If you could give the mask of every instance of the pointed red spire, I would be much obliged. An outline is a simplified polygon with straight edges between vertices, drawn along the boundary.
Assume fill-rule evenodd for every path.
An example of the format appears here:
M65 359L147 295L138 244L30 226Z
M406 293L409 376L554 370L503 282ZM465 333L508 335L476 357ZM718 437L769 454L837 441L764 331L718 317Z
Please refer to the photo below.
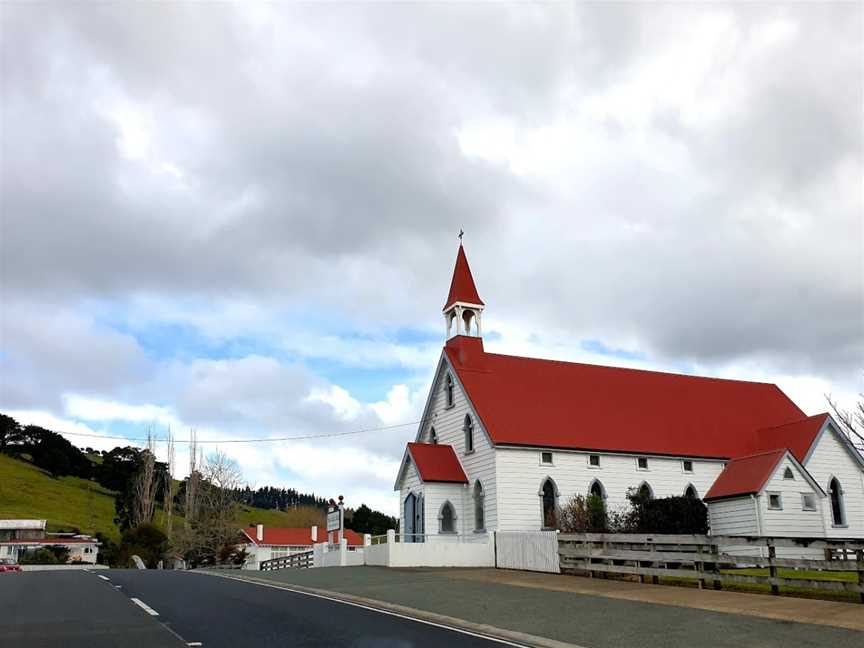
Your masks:
M443 310L446 310L456 302L459 302L483 306L484 302L479 297L463 247L460 243L448 298Z

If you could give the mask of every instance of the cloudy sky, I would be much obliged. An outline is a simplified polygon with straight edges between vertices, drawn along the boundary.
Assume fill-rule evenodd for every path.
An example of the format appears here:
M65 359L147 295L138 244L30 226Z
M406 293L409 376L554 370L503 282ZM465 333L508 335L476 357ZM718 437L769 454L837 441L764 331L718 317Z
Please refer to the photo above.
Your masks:
M442 309L461 229L486 312L483 323L487 350L775 382L809 413L824 411L826 391L848 402L864 387L864 280L862 80L864 76L864 12L861 4L373 4L279 5L88 3L2 4L0 411L61 432L138 438L149 427L210 440L330 434L416 422L443 340ZM291 486L396 512L392 486L401 451L416 429L410 425L343 437L262 444L219 444L239 461L250 484ZM70 435L80 446L112 447L117 441Z

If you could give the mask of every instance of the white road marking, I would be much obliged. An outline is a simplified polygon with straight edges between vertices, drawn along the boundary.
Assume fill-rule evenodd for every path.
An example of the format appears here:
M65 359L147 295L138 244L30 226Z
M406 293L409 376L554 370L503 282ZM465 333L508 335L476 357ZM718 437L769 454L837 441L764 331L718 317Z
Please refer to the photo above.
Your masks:
M99 578L105 581L110 581L110 578L101 575L97 575L98 577Z
M131 598L130 600L134 603L140 607L146 612L152 616L158 616L158 612L157 612L151 608L146 604L137 598Z
M199 647L203 645L201 642L189 642L188 641L187 646L194 647Z
M444 624L426 620L395 612L341 599L295 589L283 586L229 576L220 576L223 578L286 591L302 595L331 601L415 622L486 640L487 641L518 648L530 648L530 645L518 643ZM575 645L574 648L584 648Z

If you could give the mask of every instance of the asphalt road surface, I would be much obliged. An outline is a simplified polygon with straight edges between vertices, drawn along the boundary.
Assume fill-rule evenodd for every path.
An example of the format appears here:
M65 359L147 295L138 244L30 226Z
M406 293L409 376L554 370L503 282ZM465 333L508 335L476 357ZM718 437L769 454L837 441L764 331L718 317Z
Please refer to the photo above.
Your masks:
M43 572L0 573L0 648L99 648L113 646L122 646L130 648L175 648L185 645L164 626L131 602L128 597L110 583L97 577L95 572L89 573L78 571L41 571Z
M0 647L92 648L125 647L170 648L200 644L202 648L337 647L381 647L404 648L442 646L457 648L500 648L501 643L361 608L250 583L191 573L162 571L112 570L97 572L32 572L4 575L0 583ZM137 598L146 608L131 602ZM108 582L98 576L111 577Z

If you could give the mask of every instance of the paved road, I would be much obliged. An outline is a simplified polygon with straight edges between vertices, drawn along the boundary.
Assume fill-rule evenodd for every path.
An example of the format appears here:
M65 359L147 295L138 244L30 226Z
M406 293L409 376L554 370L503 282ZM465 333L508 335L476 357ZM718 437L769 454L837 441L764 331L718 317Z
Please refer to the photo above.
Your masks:
M413 648L445 646L456 648L500 648L501 644L365 609L258 585L199 574L165 571L112 570L108 574L127 596L137 598L159 613L158 619L187 642L201 642L204 648L349 647Z
M590 595L454 578L455 569L392 569L372 567L344 567L306 570L281 570L269 572L238 572L279 583L335 591L392 603L510 630L595 648L864 648L864 633L839 628ZM864 606L843 603L857 610L864 616ZM756 606L762 598L770 602L770 596L751 598Z
M131 648L177 648L185 645L160 623L130 602L128 597L93 573L62 571L0 574L0 648L104 648L116 646Z

